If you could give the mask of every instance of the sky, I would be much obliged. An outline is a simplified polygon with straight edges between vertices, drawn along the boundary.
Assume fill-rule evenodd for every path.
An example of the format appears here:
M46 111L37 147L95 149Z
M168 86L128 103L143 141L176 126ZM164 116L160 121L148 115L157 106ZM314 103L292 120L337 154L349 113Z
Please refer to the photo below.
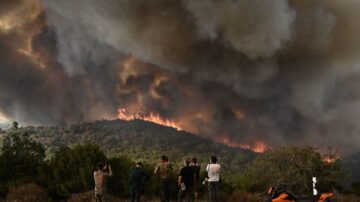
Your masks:
M358 152L360 147L360 69L359 65L360 43L357 36L360 30L360 0L205 0L201 1L183 0L61 0L0 0L0 115L24 124L45 125L57 125L123 117L153 117L172 123L180 128L217 141L249 145L264 144L270 146L294 144L306 144L324 148L331 146L346 154Z

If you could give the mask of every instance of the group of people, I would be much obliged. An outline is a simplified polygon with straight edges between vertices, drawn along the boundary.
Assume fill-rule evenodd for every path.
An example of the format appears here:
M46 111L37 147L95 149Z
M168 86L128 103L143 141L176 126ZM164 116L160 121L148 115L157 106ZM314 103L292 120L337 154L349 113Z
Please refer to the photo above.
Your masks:
M217 163L217 156L211 156L210 161L206 168L207 173L207 177L202 183L200 177L200 172L201 168L197 161L197 158L185 159L183 163L183 167L179 171L177 183L178 187L178 202L186 201L188 202L198 197L198 186L207 183L208 191L208 197L210 202L217 202L218 198L220 175L220 164ZM143 164L141 162L137 162L135 166L130 171L129 176L129 180L130 202L139 202L142 191L143 192L145 183L150 177L143 168ZM167 156L162 156L154 171L154 175L159 179L161 198L161 202L170 202L170 176L173 169L172 165L170 164ZM94 172L95 188L95 196L96 202L101 202L105 201L106 193L105 178L113 175L111 165L107 166L103 163L98 163L98 170ZM108 167L108 171L104 171L107 169Z

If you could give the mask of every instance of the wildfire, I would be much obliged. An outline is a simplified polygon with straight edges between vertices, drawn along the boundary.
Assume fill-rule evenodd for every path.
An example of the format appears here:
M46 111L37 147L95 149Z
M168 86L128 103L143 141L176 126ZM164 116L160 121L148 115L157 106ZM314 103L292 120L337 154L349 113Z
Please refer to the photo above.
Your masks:
M137 120L135 119L142 120L152 122L157 124L165 126L174 128L178 130L182 130L181 127L174 122L166 119L164 119L157 115L152 113L148 116L145 116L141 114L128 114L128 113L125 108L120 108L118 111L118 117L119 119L128 121L133 120Z
M323 155L322 157L322 161L327 164L331 164L335 162L339 159L339 154L338 156L337 150L334 154L332 151L332 147L328 147L328 151L329 149L328 153Z
M250 150L256 153L262 153L266 151L267 149L267 147L265 143L260 141L258 141L252 144L242 144L231 141L229 138L225 137L221 137L215 140L218 142L227 145L227 146L240 148Z

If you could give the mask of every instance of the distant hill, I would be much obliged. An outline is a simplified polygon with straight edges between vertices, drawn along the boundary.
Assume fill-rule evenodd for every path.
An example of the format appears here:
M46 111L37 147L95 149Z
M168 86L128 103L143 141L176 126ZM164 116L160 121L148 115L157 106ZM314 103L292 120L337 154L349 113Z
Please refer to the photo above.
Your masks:
M199 160L205 166L211 154L216 154L219 158L223 168L223 173L233 174L239 171L257 155L251 151L239 148L233 148L193 134L183 131L179 131L173 128L160 125L150 122L140 120L126 121L121 120L105 121L106 120L87 123L73 124L73 125L61 127L57 126L51 127L38 127L28 126L21 129L26 131L34 138L46 146L50 152L55 149L63 145L70 145L86 143L99 144L109 155L124 155L136 160L141 160L145 162L153 164L157 162L160 156L164 154L170 157L170 161L175 164L179 165L184 157L196 156Z

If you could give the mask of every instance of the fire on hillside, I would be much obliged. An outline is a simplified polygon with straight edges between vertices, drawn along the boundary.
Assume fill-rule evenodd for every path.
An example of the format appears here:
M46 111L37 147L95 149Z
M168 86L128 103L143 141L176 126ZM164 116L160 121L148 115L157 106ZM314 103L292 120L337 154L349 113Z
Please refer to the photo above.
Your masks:
M119 119L129 121L139 119L137 120L142 120L152 122L157 124L174 128L178 130L183 130L176 122L169 120L163 118L153 113L147 116L142 114L129 114L125 108L120 108L118 111L118 117ZM256 141L252 144L236 143L238 142L233 141L226 137L222 136L220 137L215 139L216 142L227 145L227 146L232 147L240 148L250 150L256 153L262 153L266 151L267 150L267 146L264 142L260 141Z

